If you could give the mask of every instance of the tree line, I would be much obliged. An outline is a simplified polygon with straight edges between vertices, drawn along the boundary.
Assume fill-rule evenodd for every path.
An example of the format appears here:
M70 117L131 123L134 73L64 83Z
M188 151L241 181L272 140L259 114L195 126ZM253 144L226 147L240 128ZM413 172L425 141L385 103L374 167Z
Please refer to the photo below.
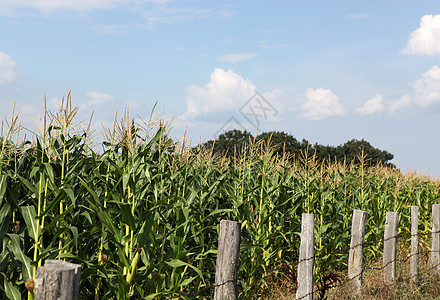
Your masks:
M227 156L233 156L240 152L245 151L253 143L262 141L269 144L273 147L274 155L287 155L291 160L304 158L305 156L314 157L318 162L326 161L337 162L349 164L353 163L357 164L362 161L366 166L373 166L379 164L395 167L390 162L395 156L387 151L378 149L374 147L367 141L354 139L350 140L345 143L338 146L322 145L317 143L313 144L303 138L300 142L292 135L282 131L264 132L254 137L250 132L233 129L221 134L214 140L210 140L202 144L202 148L213 151L213 153L220 153Z

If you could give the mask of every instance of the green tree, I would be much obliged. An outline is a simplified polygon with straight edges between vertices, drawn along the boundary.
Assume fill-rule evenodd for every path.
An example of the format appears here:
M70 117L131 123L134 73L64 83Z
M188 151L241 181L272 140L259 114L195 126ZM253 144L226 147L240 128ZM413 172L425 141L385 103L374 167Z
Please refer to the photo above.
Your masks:
M288 154L293 159L300 159L306 155L311 158L313 155L318 162L327 161L332 161L345 162L346 164L363 162L366 166L372 166L379 163L390 166L394 166L389 162L394 156L389 152L375 148L368 141L354 139L338 146L321 145L317 143L311 145L308 140L302 139L301 142L291 135L282 131L275 131L273 132L264 132L258 135L255 139L257 141L263 141L270 144L273 147L274 155L281 155ZM203 144L202 147L209 150L213 150L214 153L222 153L227 156L234 155L235 152L241 151L244 144L248 144L254 137L248 132L235 129L220 134L216 140L211 140Z
M394 155L386 151L375 148L368 142L363 139L359 140L353 139L340 146L336 147L335 156L338 161L344 161L344 160L348 163L354 162L359 164L362 154L364 157L364 163L369 166L375 165L381 163L386 165L390 165L389 161L393 159Z
M214 140L210 140L203 144L203 148L210 150L212 149L214 153L222 153L226 155L234 155L234 153L241 151L244 144L249 144L250 140L254 137L248 132L234 129L228 131L221 134Z
M301 151L305 150L303 145L295 138L291 135L284 132L275 131L273 132L264 132L257 136L256 139L258 141L262 140L266 143L270 142L270 145L274 147L274 154L282 156L284 151L296 157L300 157Z

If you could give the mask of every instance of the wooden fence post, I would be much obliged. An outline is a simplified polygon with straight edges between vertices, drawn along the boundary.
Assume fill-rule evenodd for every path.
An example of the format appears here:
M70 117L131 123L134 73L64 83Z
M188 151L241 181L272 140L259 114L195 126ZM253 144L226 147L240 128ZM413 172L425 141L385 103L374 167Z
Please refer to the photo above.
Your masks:
M358 294L361 294L363 281L362 282L363 266L363 249L365 229L366 221L368 216L366 211L354 210L353 213L351 235L351 240L349 253L348 268L348 277L353 291Z
M395 280L396 276L396 260L397 242L398 222L399 212L386 212L386 220L384 236L383 266L384 282L391 282Z
M418 276L419 253L418 236L418 206L411 206L411 243L410 266L410 275L411 280L410 280L412 284L417 284Z
M432 243L431 258L431 262L433 269L436 265L437 266L437 270L440 274L440 252L439 254L440 248L440 204L434 204L432 207Z
M46 260L44 267L38 267L36 272L35 287L35 300L75 300L78 298L81 272L81 265L58 260Z
M297 283L296 299L307 300L313 300L313 277L314 255L314 214L307 214L303 213L302 216L301 233L301 237L299 257Z
M218 251L216 263L215 286L214 300L232 300L237 298L237 270L239 262L239 254L241 238L241 223L227 220L221 220L220 225L218 247Z

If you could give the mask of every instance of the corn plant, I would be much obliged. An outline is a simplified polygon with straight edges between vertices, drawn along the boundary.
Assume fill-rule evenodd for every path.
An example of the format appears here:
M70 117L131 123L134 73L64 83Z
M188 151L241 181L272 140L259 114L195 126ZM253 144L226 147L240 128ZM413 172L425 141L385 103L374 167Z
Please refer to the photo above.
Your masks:
M151 114L147 120L137 123L130 119L127 108L120 121L116 114L114 126L99 136L90 128L91 120L77 122L69 94L57 112L45 112L33 140L20 140L24 129L16 115L3 123L0 158L0 281L0 299L33 299L35 271L47 259L60 259L82 264L80 299L160 299L172 297L212 299L219 223L222 218L242 222L242 240L238 273L240 298L249 298L267 289L273 274L286 277L295 272L294 268L287 272L283 266L297 263L302 213L315 213L316 245L315 279L318 285L327 284L333 274L346 269L348 252L334 253L349 245L352 209L361 209L368 212L365 256L370 259L378 258L381 254L385 212L390 209L401 213L399 231L408 234L410 226L410 205L418 205L420 212L420 232L429 233L431 204L437 203L440 193L440 181L413 173L402 175L399 171L383 166L368 166L368 158L361 154L357 164L348 165L344 162L316 162L313 153L306 152L294 159L274 155L276 145L250 140L232 156L226 157L201 148L185 146L185 137L180 143L169 136L170 123L161 115Z

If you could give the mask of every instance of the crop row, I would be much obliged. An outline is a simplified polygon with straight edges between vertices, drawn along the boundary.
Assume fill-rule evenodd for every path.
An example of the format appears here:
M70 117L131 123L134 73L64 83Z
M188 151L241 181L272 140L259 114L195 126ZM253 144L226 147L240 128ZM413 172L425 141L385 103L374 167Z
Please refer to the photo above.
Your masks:
M61 259L81 264L83 268L80 293L81 299L123 299L130 298L163 299L202 290L192 297L210 298L212 290L202 289L214 283L215 264L219 223L222 218L242 222L242 241L238 274L240 297L247 298L265 285L265 271L283 263L297 261L301 213L315 213L316 233L316 281L322 281L329 272L344 269L348 254L326 254L349 244L352 210L359 209L369 212L366 239L379 241L366 248L365 254L371 258L380 254L385 214L387 210L401 212L400 231L410 230L410 205L419 205L421 233L430 231L430 208L440 197L440 182L414 173L403 176L399 171L378 166L366 168L364 164L348 166L336 163L315 163L312 154L305 153L293 163L285 157L275 157L272 146L260 143L250 144L246 152L228 159L203 151L198 151L170 139L163 119L152 118L141 125L129 120L128 113L108 131L100 143L100 151L93 145L91 128L74 123L75 111L67 100L58 113L45 115L40 134L31 142L17 142L20 128L15 117L3 135L0 159L0 249L0 298L20 299L26 297L33 299L32 284L36 269L47 259Z

